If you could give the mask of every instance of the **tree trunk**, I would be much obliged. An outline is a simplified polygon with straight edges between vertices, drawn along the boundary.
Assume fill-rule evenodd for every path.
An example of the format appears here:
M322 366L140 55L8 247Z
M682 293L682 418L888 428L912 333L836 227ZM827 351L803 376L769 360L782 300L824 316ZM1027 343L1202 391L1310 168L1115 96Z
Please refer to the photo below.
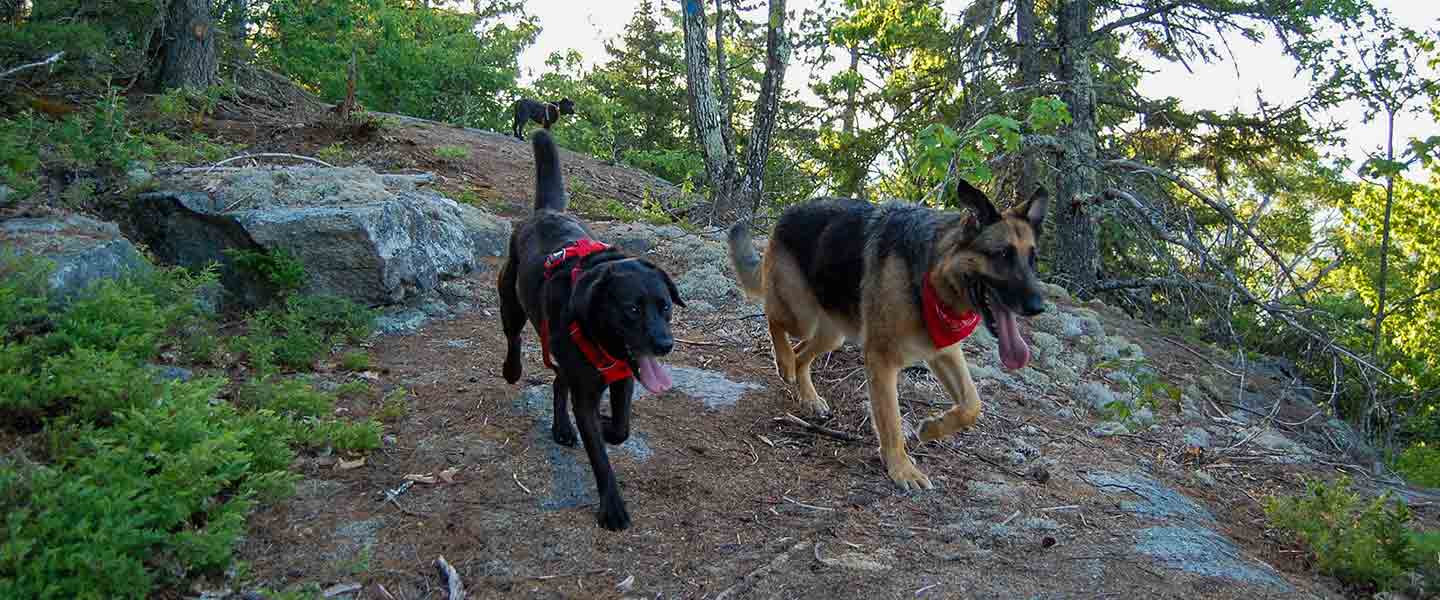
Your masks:
M245 41L248 35L248 0L229 0L229 11L231 19L229 26L229 43L239 55L248 57L250 53L246 51Z
M1024 100L1035 97L1042 73L1038 50L1039 42L1037 38L1038 25L1034 11L1035 0L1016 0L1016 37L1018 44L1018 53L1017 60L1019 68L1022 106L1026 105ZM1015 191L1017 202L1030 198L1040 182L1040 173L1041 163L1036 154L1038 149L1023 150L1018 181Z
M1391 221L1393 204L1395 175L1387 175L1385 190L1386 197L1383 217L1379 275L1377 286L1378 295L1374 321L1371 354L1378 361L1386 309L1388 269L1388 257L1391 238ZM1395 110L1387 111L1387 161L1394 162L1394 134Z
M770 152L778 110L779 100L783 90L784 75L790 58L791 48L785 29L785 0L770 0L768 18L766 68L759 95L754 108L753 123L747 147L746 169L742 192L744 196L741 206L752 214L758 209L763 198L766 162Z
M857 129L858 99L859 86L853 86L847 92L845 107L842 119L842 138L848 144L855 144L855 137ZM865 177L862 172L846 176L841 183L841 189L837 190L840 196L854 198L863 198ZM858 78L860 59L860 54L858 46L852 44L848 49L850 59L848 71L851 75Z
M164 89L178 88L205 89L218 83L218 68L214 27L209 0L171 0L168 10L160 74L160 83Z
M1093 0L1067 0L1060 7L1057 22L1059 55L1059 77L1064 87L1062 98L1068 105L1073 121L1061 135L1065 149L1059 157L1056 202L1051 203L1051 222L1055 223L1055 246L1054 265L1063 285L1080 298L1088 297L1097 279L1099 251L1096 227L1088 211L1087 202L1095 195L1097 187L1096 96L1091 69L1091 31L1094 15Z
M727 152L732 154L736 151L733 136L733 90L729 81L724 50L724 15L723 0L715 0L716 15L715 20L715 45L716 59L715 63L716 81L721 122L721 132Z
M740 178L736 154L725 141L735 137L722 116L721 106L711 81L705 18L701 0L684 0L682 25L684 36L687 77L687 97L695 139L700 147L712 189L713 215L722 219L748 219L763 197L765 165L770 149L783 83L784 72L790 56L790 48L785 31L785 0L770 0L767 33L767 64L755 110L746 156L744 178Z

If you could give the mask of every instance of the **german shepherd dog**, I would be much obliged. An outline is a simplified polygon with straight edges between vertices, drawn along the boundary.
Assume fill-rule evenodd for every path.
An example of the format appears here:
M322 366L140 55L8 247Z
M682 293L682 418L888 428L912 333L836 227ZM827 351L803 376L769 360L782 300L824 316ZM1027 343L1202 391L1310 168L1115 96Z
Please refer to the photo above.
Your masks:
M674 342L670 328L672 305L685 306L669 274L646 260L629 257L597 241L582 220L564 212L567 205L557 149L548 132L540 130L532 136L536 168L536 189L533 215L512 231L508 259L498 275L503 330L508 346L502 372L508 383L515 384L522 375L520 336L528 319L540 336L546 365L554 370L552 438L559 444L574 447L576 440L566 403L573 403L575 420L592 468L600 496L599 523L608 530L623 530L631 523L607 456L605 444L619 445L629 439L631 404L635 378L651 393L662 393L673 385L669 373L658 359L673 350ZM611 415L606 419L599 414L601 394L609 388Z
M528 98L522 98L513 104L513 120L511 133L519 140L525 140L523 135L526 121L533 121L547 130L560 119L561 115L575 115L575 103L567 97L555 102L543 102Z
M924 359L956 404L946 412L923 422L919 435L921 442L937 439L972 425L980 415L980 402L959 342L981 320L998 341L1001 360L1007 369L1021 369L1029 361L1029 350L1019 331L1016 315L1035 316L1043 311L1044 301L1036 272L1036 247L1047 205L1047 194L1042 188L1023 204L1001 214L981 191L961 180L957 194L974 215L935 211L918 205L893 203L882 206L850 199L820 199L788 209L776 225L761 263L745 224L737 224L729 233L730 256L741 286L750 297L763 298L777 370L784 382L798 385L799 400L820 418L829 416L829 404L817 394L811 375L812 361L852 338L863 346L873 420L888 475L900 489L930 489L933 485L907 454L899 416L896 382L900 369ZM791 347L791 335L800 341Z

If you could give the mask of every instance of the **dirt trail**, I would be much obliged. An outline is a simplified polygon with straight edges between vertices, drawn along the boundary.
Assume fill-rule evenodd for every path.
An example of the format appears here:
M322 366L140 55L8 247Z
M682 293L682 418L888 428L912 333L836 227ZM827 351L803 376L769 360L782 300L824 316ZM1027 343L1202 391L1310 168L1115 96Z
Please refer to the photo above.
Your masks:
M473 598L1339 598L1336 583L1312 573L1297 551L1267 534L1261 504L1270 493L1297 491L1301 476L1353 471L1322 416L1295 430L1272 430L1262 416L1273 405L1289 423L1314 415L1313 403L1297 402L1282 381L1251 374L1237 387L1226 356L1172 340L1109 309L1059 300L1048 318L1024 326L1036 352L1035 368L1007 374L995 368L994 342L979 334L965 341L986 411L975 428L943 441L910 448L938 489L906 495L895 492L880 464L868 420L859 354L849 345L817 363L816 383L837 413L826 425L862 438L860 444L813 434L774 419L800 409L774 374L759 308L738 300L718 243L676 229L600 223L599 236L666 266L691 306L677 312L676 391L636 400L633 439L609 452L635 525L622 534L595 525L593 482L582 450L559 447L549 439L549 372L542 368L535 336L527 330L526 378L512 387L498 374L503 352L492 270L459 282L477 308L404 335L376 338L372 350L382 391L407 390L408 411L386 425L386 445L358 469L340 470L334 457L304 457L297 466L306 475L295 498L256 513L242 553L256 582L267 587L358 583L363 598L444 598L445 589L431 562L443 554L457 569ZM354 151L376 170L419 168L438 172L442 187L479 190L497 214L522 215L533 184L528 146L494 134L408 122ZM664 182L567 153L567 179L630 203ZM1110 397L1137 388L1137 371L1114 368L1126 361L1186 392L1179 403L1163 400L1121 422L1099 422L1095 415ZM950 403L923 368L902 377L902 410L909 426ZM310 153L332 142L313 130L264 131L262 149ZM433 474L453 468L453 482L415 483L388 502L410 474ZM469 159L446 162L432 156L433 147L452 144L471 148ZM349 415L379 415L382 402L374 398L344 404ZM1432 498L1416 512L1433 524Z
M677 313L676 391L635 402L635 435L610 453L636 524L623 534L604 531L595 525L593 481L582 450L558 447L548 437L550 374L542 368L534 336L527 331L526 379L511 387L498 376L503 349L490 272L468 280L480 309L422 327L416 335L377 338L373 351L384 383L408 389L409 412L387 428L387 445L358 470L334 470L332 458L304 458L306 478L296 499L256 515L244 554L259 579L275 586L302 582L366 584L364 597L382 597L378 584L398 598L443 598L443 587L430 563L441 554L456 566L474 597L602 598L623 597L846 598L1331 597L1335 591L1265 536L1259 498L1325 466L1274 464L1273 452L1243 449L1195 473L1206 462L1168 426L1102 438L1091 437L1092 419L1056 416L1073 403L1067 390L981 377L986 411L977 428L945 441L911 449L938 489L909 495L896 493L885 478L866 419L858 353L848 346L817 365L817 384L839 413L828 425L864 438L857 444L809 433L773 419L798 408L774 376L757 307L717 299L714 313ZM901 397L910 424L949 403L925 373L911 371ZM1206 361L1143 335L1134 339L1165 373L1191 373L1210 368ZM689 274L694 249L662 238L648 254L675 272ZM457 468L454 483L416 483L392 503L383 498L410 474L435 473ZM626 240L636 227L601 227L603 237ZM374 402L345 407L354 415L377 411ZM1135 328L1102 311L1107 328Z

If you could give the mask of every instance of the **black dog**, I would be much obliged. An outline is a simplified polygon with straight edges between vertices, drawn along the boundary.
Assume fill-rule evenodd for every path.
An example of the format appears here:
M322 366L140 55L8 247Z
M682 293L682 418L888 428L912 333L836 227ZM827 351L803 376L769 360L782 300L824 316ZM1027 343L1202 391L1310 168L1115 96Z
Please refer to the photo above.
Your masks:
M509 383L516 383L522 375L520 335L528 319L540 336L546 365L555 370L552 435L555 442L572 447L576 442L567 408L567 400L573 401L575 417L595 477L600 497L599 521L608 530L626 529L631 523L608 460L605 443L618 445L628 439L634 378L654 394L671 387L670 375L656 358L670 353L674 344L669 323L673 304L684 307L674 283L664 271L644 259L631 258L595 240L588 227L577 218L563 212L567 205L556 146L547 131L535 131L532 144L536 162L536 192L533 216L513 229L508 256L498 281L503 327L509 345L502 372ZM608 385L612 416L603 420L598 411L601 395Z
M569 98L564 98L556 102L543 102L527 98L523 98L516 101L513 107L514 117L512 128L512 134L518 139L523 140L523 130L527 120L532 120L547 129L557 122L561 115L575 115L574 103Z

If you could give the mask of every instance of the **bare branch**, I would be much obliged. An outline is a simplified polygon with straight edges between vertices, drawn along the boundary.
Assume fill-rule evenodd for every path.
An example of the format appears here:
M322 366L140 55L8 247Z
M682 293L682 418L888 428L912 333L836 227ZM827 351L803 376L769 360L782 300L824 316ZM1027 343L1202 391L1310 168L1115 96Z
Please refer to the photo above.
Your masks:
M1174 1L1153 7L1140 13L1111 22L1095 28L1092 33L1093 37L1103 36L1122 28L1148 21L1156 16L1181 6L1184 2Z
M0 80L23 70L49 65L58 62L66 52L61 51L42 61L21 65L0 73Z

